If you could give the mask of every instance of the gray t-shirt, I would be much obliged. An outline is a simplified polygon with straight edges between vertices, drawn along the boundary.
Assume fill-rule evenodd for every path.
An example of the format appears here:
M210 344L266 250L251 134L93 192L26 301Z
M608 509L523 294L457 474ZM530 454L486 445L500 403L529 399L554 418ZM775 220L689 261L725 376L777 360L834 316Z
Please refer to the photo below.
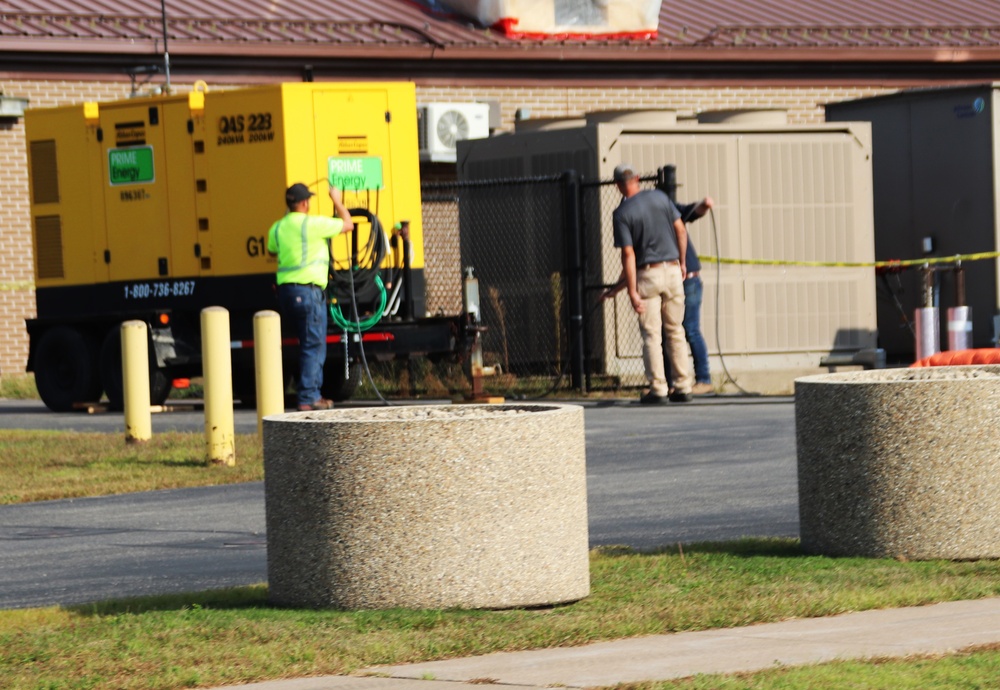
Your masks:
M635 253L637 266L664 261L678 260L680 257L674 222L681 217L676 207L665 192L655 189L641 191L633 196L623 200L613 213L614 247L633 246Z

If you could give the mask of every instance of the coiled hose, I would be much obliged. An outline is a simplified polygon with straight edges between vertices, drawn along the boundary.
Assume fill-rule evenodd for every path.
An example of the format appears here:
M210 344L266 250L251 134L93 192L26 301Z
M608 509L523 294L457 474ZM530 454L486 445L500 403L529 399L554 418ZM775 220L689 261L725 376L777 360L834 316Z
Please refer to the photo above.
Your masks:
M368 239L364 247L359 248L358 256L349 258L349 268L344 271L332 270L332 277L327 289L327 297L331 319L341 331L359 333L370 329L381 320L386 306L387 294L379 272L382 263L388 252L387 242L381 223L376 215L364 208L353 208L348 210L352 217L361 217L369 222L371 229ZM361 319L357 305L357 293L368 291L373 286L377 293L376 305L370 315ZM345 315L341 305L346 301L351 305L351 315Z

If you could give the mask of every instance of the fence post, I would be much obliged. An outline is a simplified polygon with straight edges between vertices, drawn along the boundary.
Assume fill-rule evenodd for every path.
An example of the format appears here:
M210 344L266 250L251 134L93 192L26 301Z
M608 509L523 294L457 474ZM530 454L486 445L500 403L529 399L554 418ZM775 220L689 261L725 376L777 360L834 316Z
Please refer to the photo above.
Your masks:
M672 165L667 165L657 169L657 187L664 191L675 204L677 200L677 195L676 166Z
M563 172L565 212L565 235L567 254L566 270L567 274L568 320L567 332L569 338L572 387L586 393L584 350L584 275L582 263L583 229L581 210L581 177L574 169Z

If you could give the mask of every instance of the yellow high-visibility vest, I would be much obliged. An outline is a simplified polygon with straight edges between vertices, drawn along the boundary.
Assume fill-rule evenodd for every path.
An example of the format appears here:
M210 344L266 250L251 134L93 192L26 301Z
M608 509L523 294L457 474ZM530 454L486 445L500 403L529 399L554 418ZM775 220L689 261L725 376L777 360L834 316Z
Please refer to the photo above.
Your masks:
M268 250L278 256L277 282L279 285L287 283L312 284L325 287L328 281L330 256L328 240L343 231L343 219L290 212L271 226L268 235Z

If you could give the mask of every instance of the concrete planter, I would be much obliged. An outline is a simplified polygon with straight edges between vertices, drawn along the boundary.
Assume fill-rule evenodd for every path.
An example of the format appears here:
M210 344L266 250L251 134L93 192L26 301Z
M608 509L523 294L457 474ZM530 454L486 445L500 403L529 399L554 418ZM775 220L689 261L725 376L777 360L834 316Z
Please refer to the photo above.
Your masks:
M499 608L562 603L589 595L589 566L583 409L576 406L545 404L456 405L334 410L276 415L263 419L269 598L278 605L323 608Z
M879 370L805 377L795 381L795 403L801 539L806 551L834 556L896 557L910 559L975 559L1000 557L1000 366L982 366Z

